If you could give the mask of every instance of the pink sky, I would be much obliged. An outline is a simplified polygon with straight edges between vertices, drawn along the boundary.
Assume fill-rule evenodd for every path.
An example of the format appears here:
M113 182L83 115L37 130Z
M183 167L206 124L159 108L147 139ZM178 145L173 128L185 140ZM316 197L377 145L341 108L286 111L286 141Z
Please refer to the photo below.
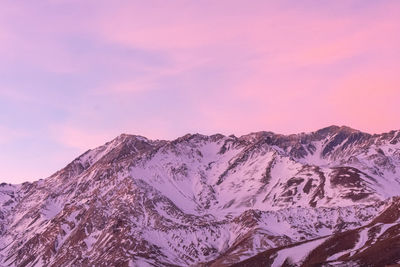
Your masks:
M98 146L124 132L162 139L172 139L190 132L234 134L239 135L254 131L267 130L283 133L292 133L312 131L332 124L345 125L372 133L378 133L400 128L400 118L397 107L400 102L400 1L120 1L59 1L4 1L0 10L0 171L0 180L15 183L47 177L86 150Z

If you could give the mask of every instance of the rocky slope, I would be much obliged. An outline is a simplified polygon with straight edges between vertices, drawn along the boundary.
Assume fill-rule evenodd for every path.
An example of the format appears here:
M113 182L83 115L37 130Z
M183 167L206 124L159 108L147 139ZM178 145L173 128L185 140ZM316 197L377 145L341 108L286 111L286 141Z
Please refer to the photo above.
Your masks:
M219 135L206 136L198 134L187 135L172 141L150 140L140 136L122 135L102 146L87 152L50 177L35 182L18 185L0 184L0 266L227 266L235 264L239 266L367 266L381 266L400 262L400 200L395 196L400 195L400 131L371 135L346 127L331 126L312 133L285 136L268 132L259 132L239 137Z

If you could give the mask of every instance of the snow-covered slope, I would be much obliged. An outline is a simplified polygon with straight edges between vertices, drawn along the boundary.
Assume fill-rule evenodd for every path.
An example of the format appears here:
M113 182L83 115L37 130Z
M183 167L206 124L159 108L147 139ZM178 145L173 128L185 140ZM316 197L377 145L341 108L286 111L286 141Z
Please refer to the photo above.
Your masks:
M383 212L382 212L371 221L363 226L348 230L337 232L326 236L295 243L285 246L269 249L250 258L243 261L236 262L233 266L397 266L400 261L399 245L400 243L400 198L391 198L386 204ZM221 264L213 264L216 266L221 266Z
M361 248L377 246L387 231L397 226L398 220L377 222L389 210L396 214L396 197L400 191L400 130L378 135L371 135L346 127L331 126L312 133L285 136L268 132L260 132L238 137L233 136L189 134L172 141L149 140L144 137L124 134L98 148L88 151L49 178L20 185L0 184L0 266L135 266L204 265L225 266L235 264L262 263L277 266L296 263L361 262ZM327 252L325 258L313 256L325 244L347 233L358 236L356 241L339 251ZM400 261L400 255L389 256L386 264ZM370 231L378 233L373 236Z

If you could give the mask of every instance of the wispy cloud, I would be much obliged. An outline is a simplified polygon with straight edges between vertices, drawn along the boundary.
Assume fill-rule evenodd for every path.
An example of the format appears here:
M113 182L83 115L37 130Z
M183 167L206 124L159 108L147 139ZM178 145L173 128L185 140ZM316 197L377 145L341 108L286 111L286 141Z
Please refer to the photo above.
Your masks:
M400 6L399 1L363 1L357 0L336 2L296 1L265 2L219 1L190 2L186 1L113 2L101 1L5 1L0 11L0 124L4 129L0 138L10 149L16 145L10 139L18 133L28 133L24 145L34 142L48 148L48 153L56 149L65 152L66 158L83 150L99 145L123 132L140 134L155 138L172 138L191 132L238 134L264 129L287 133L312 130L330 124L345 124L372 132L379 132L398 127L400 120L396 113L399 88L398 70L400 66L400 22L398 17Z
M114 133L110 132L102 132L82 127L82 128L66 124L61 125L54 125L51 129L52 138L53 138L61 144L68 147L80 149L81 151L85 151L96 147L100 145L105 143L115 137Z
M0 125L0 145L7 144L19 139L19 138L26 137L27 135L27 133L15 129L11 129L6 127L2 125Z

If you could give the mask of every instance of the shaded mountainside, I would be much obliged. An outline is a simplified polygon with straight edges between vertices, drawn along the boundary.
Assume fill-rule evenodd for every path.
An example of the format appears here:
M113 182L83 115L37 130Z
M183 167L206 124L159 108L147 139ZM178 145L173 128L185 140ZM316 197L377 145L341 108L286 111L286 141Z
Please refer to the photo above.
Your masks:
M233 264L233 266L385 266L400 262L400 198L397 197L388 202L388 207L368 224L354 229L338 232L325 237L305 241L267 250L243 261Z
M90 150L50 177L35 182L18 185L0 184L0 266L229 266L235 264L239 266L378 266L400 262L400 202L397 197L400 191L400 131L371 135L346 127L331 126L309 134L281 135L270 132L259 132L239 137L234 136L189 134L172 141L150 140L144 137L124 134L98 148Z

